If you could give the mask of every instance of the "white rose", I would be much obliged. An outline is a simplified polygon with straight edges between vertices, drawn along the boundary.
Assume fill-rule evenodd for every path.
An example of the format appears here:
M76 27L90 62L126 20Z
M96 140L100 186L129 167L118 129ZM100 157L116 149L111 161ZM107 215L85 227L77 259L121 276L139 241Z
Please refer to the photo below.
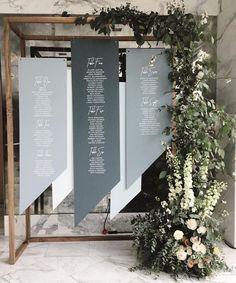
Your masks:
M204 76L204 72L203 71L199 71L197 75L197 77L200 81Z
M183 250L185 249L181 248L176 252L176 255L178 259L179 260L183 261L186 260L187 256L187 253Z
M207 228L203 226L200 226L197 230L198 233L201 234L205 234L207 230Z
M176 230L173 235L176 240L181 240L183 238L184 234L182 231L178 230Z
M205 245L201 243L199 246L200 246L200 252L203 254L207 253L206 252L206 246Z
M206 252L206 246L204 244L200 243L201 244L197 243L195 243L192 245L192 249L197 252L199 252L203 254L207 253Z
M188 229L193 230L195 230L196 229L198 225L196 220L194 219L190 219L186 221L186 222Z
M197 252L201 251L200 250L200 244L199 243L195 243L192 245L192 249Z

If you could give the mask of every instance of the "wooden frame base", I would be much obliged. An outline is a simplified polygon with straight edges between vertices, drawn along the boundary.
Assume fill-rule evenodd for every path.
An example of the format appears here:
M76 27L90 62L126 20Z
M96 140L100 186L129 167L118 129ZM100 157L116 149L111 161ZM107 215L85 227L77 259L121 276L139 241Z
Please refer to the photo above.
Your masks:
M32 237L29 239L29 243L42 242L67 242L94 241L115 241L132 240L133 238L133 236L128 234L124 235L116 234L118 235L104 235L84 236L48 236Z

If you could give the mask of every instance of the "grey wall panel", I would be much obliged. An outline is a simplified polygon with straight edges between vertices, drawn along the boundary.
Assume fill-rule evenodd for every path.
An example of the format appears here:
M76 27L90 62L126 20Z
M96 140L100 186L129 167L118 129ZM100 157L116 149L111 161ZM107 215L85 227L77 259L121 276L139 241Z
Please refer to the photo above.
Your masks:
M164 136L162 133L165 128L171 125L171 118L166 108L160 108L165 105L170 105L172 100L171 85L168 79L168 75L170 70L164 48L156 48L154 49L127 49L126 90L126 165L127 187L131 186L134 181L163 153L163 146L160 141L170 141L170 137Z
M67 147L66 143L67 123L67 85L66 62L64 59L41 59L23 58L19 60L19 94L20 128L20 214L66 169L66 151Z
M74 40L72 43L72 75L73 105L74 169L75 207L75 224L77 225L96 204L118 183L120 178L119 145L119 93L118 70L118 43L114 41L86 40Z

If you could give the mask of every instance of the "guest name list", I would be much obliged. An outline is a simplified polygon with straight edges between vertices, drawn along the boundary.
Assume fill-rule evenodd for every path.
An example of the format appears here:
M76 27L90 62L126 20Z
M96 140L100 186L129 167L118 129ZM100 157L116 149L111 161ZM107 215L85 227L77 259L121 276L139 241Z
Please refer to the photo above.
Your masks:
M53 107L52 103L51 98L54 94L52 90L48 90L47 88L50 83L50 79L46 76L36 76L34 82L34 89L32 90L33 100L33 117L35 125L33 132L33 139L35 151L34 154L34 160L33 173L37 176L51 176L55 171L53 163L52 155L52 151L51 147L53 146L54 138L54 134L51 125L51 119L53 115L52 107Z
M140 116L139 127L140 135L147 136L154 136L159 134L160 128L160 123L157 119L158 103L157 93L158 89L158 80L157 67L150 65L152 66L145 66L141 68L140 83Z
M106 170L104 155L105 146L106 140L104 126L104 104L106 103L105 99L104 90L104 82L107 78L102 67L103 67L103 58L89 57L87 63L87 69L86 74L84 78L87 84L87 93L86 102L88 109L88 143L90 148L89 153L88 160L89 166L88 170L90 174L105 174Z

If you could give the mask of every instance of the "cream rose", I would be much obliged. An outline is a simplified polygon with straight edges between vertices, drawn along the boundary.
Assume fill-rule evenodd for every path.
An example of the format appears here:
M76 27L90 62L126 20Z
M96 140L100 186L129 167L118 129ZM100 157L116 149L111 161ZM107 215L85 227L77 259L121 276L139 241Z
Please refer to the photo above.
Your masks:
M178 259L179 260L183 261L186 260L187 256L187 253L183 250L185 249L181 248L176 252L176 255Z
M181 240L183 238L184 234L181 230L176 230L173 235L176 241L177 240Z
M197 252L199 252L203 254L207 253L206 252L206 246L204 244L200 243L195 243L192 245L192 249Z
M201 243L200 246L200 252L203 254L207 253L206 252L206 246L205 245Z
M186 222L188 229L193 230L195 230L197 228L198 224L196 220L194 219L190 219L186 221Z
M194 236L196 237L191 237L190 240L193 244L196 243L200 244L201 240L198 236Z
M197 230L198 233L201 234L205 234L207 230L207 228L203 226L200 226Z
M221 254L220 250L216 245L213 250L213 254L219 257L221 256Z

